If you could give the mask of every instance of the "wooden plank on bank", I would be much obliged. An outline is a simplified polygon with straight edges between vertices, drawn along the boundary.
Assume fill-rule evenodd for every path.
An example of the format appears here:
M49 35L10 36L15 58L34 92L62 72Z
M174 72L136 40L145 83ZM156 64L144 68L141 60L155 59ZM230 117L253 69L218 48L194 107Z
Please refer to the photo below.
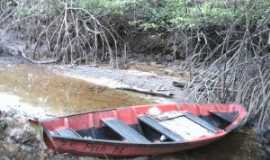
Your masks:
M116 89L128 91L136 92L150 95L155 96L170 98L171 98L175 95L173 93L169 92L163 92L150 90L137 88L129 87L120 87L116 88Z

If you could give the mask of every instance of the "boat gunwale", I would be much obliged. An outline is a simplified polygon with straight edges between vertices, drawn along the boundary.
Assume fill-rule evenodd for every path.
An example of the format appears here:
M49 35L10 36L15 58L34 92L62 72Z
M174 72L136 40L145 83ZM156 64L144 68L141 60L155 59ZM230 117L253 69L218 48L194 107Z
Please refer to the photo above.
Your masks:
M151 107L149 106L166 105L176 105L178 109L179 104L180 105L191 105L189 104L196 105L210 105L207 103L179 103L173 102L171 103L161 104L157 104L155 103L151 104L128 106L122 106L115 108L99 109L92 111L82 112L73 114L69 114L57 117L47 118L40 120L39 119L39 123L41 122L45 122L58 119L68 118L76 116L81 116L81 115L94 113L103 112L113 111L121 109L129 108L136 108L148 106ZM226 103L221 105L229 105L227 106L233 105L242 106L241 104L235 103ZM220 105L220 103L211 103L211 105Z

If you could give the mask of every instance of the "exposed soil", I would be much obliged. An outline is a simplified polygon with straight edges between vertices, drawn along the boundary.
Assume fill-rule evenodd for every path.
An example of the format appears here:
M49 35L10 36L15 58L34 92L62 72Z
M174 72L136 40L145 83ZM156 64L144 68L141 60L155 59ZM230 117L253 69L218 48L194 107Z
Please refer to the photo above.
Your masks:
M158 102L187 102L188 100L186 96L188 94L182 89L184 88L175 87L173 84L174 81L180 81L188 84L187 77L183 76L169 76L165 74L165 70L157 69L158 72L164 72L164 74L162 75L157 74L156 70L153 70L153 67L151 67L151 72L144 72L137 70L116 70L109 67L77 66L66 66L60 65L62 66L51 66L50 68L55 72L61 75L64 75L69 77L81 79L99 85L104 85L111 88L115 88L128 87L160 92L165 94L170 93L175 94L171 99L165 98L167 99L155 97ZM175 72L170 69L166 70L172 73ZM148 68L145 66L144 71Z

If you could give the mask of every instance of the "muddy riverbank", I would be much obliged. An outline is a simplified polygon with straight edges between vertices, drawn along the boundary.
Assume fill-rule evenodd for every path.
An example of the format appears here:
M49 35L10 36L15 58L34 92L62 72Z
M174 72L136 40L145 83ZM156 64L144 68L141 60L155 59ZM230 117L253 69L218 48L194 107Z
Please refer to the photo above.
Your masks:
M167 98L153 97L158 102L188 102L187 92L184 89L185 86L179 88L173 85L174 82L180 82L184 84L184 85L188 83L189 77L188 73L184 71L177 73L177 69L167 68L165 66L159 68L153 69L155 65L152 66L148 64L139 64L145 70L141 70L141 68L132 68L127 70L115 69L108 66L89 66L85 65L81 66L57 65L48 67L52 70L57 74L78 79L84 80L88 82L107 87L114 89L125 88L135 88L141 90L151 91L166 95L172 94L173 96L171 98ZM147 95L146 96L151 98L151 96ZM174 73L174 75L170 74Z

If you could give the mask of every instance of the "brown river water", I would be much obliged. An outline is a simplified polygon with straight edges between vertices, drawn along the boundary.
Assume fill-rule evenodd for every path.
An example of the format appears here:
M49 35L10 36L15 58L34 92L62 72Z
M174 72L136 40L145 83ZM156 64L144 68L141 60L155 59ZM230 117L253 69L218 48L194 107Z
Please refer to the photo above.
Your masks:
M40 109L40 113L52 115L62 115L82 112L100 109L142 104L154 102L140 95L127 92L119 91L99 86L80 80L61 76L48 71L45 67L30 65L5 65L0 68L0 109L6 105L14 104L21 108L24 112L29 113L36 109ZM253 160L260 159L260 145L256 142L255 130L245 128L229 135L220 141L202 148L186 152L170 155L155 157L151 157L148 159L193 160Z
M42 107L50 113L58 115L75 113L107 108L111 108L123 106L136 105L141 104L150 103L150 101L135 95L135 94L111 89L91 84L82 80L71 78L61 76L48 71L43 67L39 66L21 65L15 65L17 66L3 67L0 70L0 92L12 94L20 97L20 101L28 104L33 106Z

